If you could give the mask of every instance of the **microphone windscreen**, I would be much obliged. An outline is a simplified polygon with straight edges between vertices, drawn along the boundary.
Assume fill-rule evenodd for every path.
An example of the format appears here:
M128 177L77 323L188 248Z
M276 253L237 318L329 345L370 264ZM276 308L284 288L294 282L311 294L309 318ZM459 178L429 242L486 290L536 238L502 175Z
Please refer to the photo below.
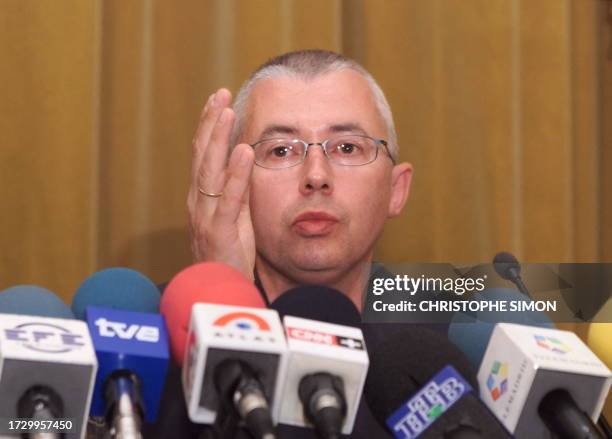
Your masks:
M477 392L478 388L476 372L460 350L447 340L444 335L432 330L412 325L403 332L394 332L386 341L368 346L370 362L370 366L364 392L365 397L369 407L374 415L381 424L385 425L386 419L417 391L441 369L451 364Z
M33 285L21 285L12 287L0 292L0 313L11 314L27 315L68 319L75 319L74 315L68 306L52 292L44 288Z
M493 265L495 270L499 275L501 277L506 280L513 280L513 276L510 271L514 268L518 274L520 271L520 265L514 255L510 253L506 252L501 252L496 254L493 261Z
M348 326L359 327L361 323L360 313L349 298L337 290L325 286L309 285L294 288L280 295L270 306L270 308L276 310L282 318L287 315L325 322Z
M127 311L157 313L159 311L160 293L155 284L147 277L135 270L126 268L117 267L101 270L91 275L78 288L72 301L72 310L78 319L85 320L85 311L87 306L93 306Z
M514 323L529 326L535 326L554 329L555 326L545 313L537 311L524 311L520 312L512 311L484 311L472 314L455 313L448 330L448 339L458 347L466 356L475 368L479 368L494 329L497 323ZM475 294L472 300L532 302L530 298L513 289L505 288L491 288Z
M173 357L177 363L182 365L187 338L192 306L196 303L203 303L241 306L259 308L265 308L265 303L262 296L252 282L236 269L221 263L206 262L193 265L183 270L173 277L164 291L160 306L160 311L165 317L170 337L171 348Z

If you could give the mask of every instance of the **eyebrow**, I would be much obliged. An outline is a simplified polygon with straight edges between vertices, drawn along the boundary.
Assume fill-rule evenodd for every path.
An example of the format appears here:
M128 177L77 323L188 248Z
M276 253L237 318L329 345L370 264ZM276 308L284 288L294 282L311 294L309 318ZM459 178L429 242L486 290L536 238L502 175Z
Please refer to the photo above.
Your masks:
M279 135L285 135L298 136L299 130L296 126L277 124L272 124L267 126L262 132L259 139L264 139ZM368 133L357 123L351 122L346 123L334 124L329 126L326 130L331 133L353 133L365 135Z

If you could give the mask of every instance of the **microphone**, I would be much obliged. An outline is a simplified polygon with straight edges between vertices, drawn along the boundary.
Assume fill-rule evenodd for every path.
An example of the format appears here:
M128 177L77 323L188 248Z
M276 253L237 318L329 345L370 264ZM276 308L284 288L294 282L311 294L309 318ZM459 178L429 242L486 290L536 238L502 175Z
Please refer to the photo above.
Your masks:
M32 433L31 437L59 437L65 432L83 439L86 430L87 418L97 367L96 357L87 327L84 323L74 319L70 310L60 299L46 289L30 285L22 285L0 292L0 396L0 418L27 418L39 421L53 421L48 432Z
M336 290L328 287L322 286L308 285L306 286L298 286L283 293L271 303L270 308L276 310L281 318L287 315L336 324L355 327L361 327L361 315L352 302L347 296Z
M95 306L128 311L158 313L160 301L158 288L150 279L137 271L128 268L116 267L102 270L90 276L80 285L75 294L71 307L74 314L79 320L85 320L86 306ZM108 294L112 294L112 301L107 299Z
M217 263L200 263L187 268L175 276L168 285L162 299L161 312L167 319L174 358L183 366L182 379L189 418L194 422L214 424L213 428L221 437L234 438L240 418L249 430L256 438L271 439L276 437L273 422L277 417L280 400L280 379L285 373L286 344L280 320L276 312L265 308L265 303L255 286L238 271L226 265Z
M519 263L515 256L508 252L500 252L495 255L493 262L493 266L495 270L503 279L508 280L515 284L521 293L528 297L531 297L520 275L521 268Z
M610 344L610 340L612 340L612 323L590 323L587 341L588 345L593 351L604 363L608 368L612 369L612 347ZM608 302L612 305L612 301Z
M554 329L554 325L547 315L538 311L513 312L509 311L481 311L471 314L455 313L451 321L448 331L448 339L463 352L475 368L479 368L496 323L503 322L542 327ZM492 288L474 294L472 300L502 301L513 302L531 302L530 298L512 289L504 288Z
M478 374L478 379L481 386L481 397L507 429L517 437L547 437L551 432L561 438L574 439L583 438L603 438L594 423L600 414L612 381L612 373L573 332L505 323L500 323L496 326L488 346Z
M607 322L605 323L590 323L587 339L587 344L593 351L604 363L610 369L612 369L612 350L610 347L610 340L612 337L612 312L612 300L608 300L593 319L597 322ZM612 438L612 429L602 413L599 419L598 424L603 432Z
M338 291L322 286L301 286L285 292L271 304L271 308L277 310L283 319L289 352L283 395L283 403L280 411L279 422L296 426L314 426L319 436L325 439L339 438L341 433L348 434L352 432L368 368L369 361L362 332L358 327L361 316L350 300Z
M65 303L49 290L39 286L33 285L18 285L4 290L0 292L0 312L7 314L31 315L42 317L50 317L66 319L74 319L75 317L71 310L67 307Z
M169 360L168 337L163 317L157 313L161 294L153 283L143 275L133 270L120 268L111 268L94 273L78 288L73 301L73 307L79 314L83 311L91 334L99 364L90 414L94 416L104 417L112 435L121 438L140 438L142 421L154 422L157 417Z
M460 351L438 332L417 326L413 326L401 333L397 332L383 342L370 348L370 367L364 393L369 406L380 424L384 426L397 438L443 438L447 439L510 438L509 434L477 396L478 385L473 368Z
M225 264L210 262L206 262L193 265L176 274L166 287L160 303L160 312L165 316L170 336L171 351L174 359L179 365L183 364L187 339L187 333L193 305L199 302L215 304L232 305L260 308L265 308L266 304L255 286L237 270Z

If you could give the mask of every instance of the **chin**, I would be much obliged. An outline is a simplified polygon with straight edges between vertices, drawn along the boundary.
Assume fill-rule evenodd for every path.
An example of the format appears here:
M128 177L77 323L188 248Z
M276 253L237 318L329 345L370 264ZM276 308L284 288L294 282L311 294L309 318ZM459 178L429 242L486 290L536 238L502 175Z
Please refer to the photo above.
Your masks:
M296 280L302 283L316 283L323 284L333 281L341 272L345 271L347 267L348 255L340 255L318 254L315 251L310 253L302 254L293 257L289 256L289 260L291 267L290 271L294 273Z
M313 284L311 285L330 285L334 283L338 280L339 276L339 271L335 270L309 270L300 269L292 271L294 272L293 280L298 284L301 285Z

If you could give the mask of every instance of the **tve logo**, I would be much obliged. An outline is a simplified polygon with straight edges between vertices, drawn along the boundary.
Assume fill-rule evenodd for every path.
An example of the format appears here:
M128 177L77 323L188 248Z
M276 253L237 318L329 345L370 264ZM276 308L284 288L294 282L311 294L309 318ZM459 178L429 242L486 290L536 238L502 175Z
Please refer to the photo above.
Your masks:
M387 424L396 438L413 439L417 437L424 431L438 418L465 394L474 390L452 366L447 366L429 381L419 392L403 405L387 419Z
M98 330L99 336L112 338L117 337L124 340L130 340L134 339L139 341L153 343L157 343L160 339L159 329L154 326L150 326L134 324L128 324L121 322L108 320L104 317L100 317L94 322Z
M18 324L15 328L5 329L5 336L8 341L13 341L19 343L24 347L34 351L52 353L62 353L80 349L84 344L82 335L71 333L68 329L56 324L37 322Z

